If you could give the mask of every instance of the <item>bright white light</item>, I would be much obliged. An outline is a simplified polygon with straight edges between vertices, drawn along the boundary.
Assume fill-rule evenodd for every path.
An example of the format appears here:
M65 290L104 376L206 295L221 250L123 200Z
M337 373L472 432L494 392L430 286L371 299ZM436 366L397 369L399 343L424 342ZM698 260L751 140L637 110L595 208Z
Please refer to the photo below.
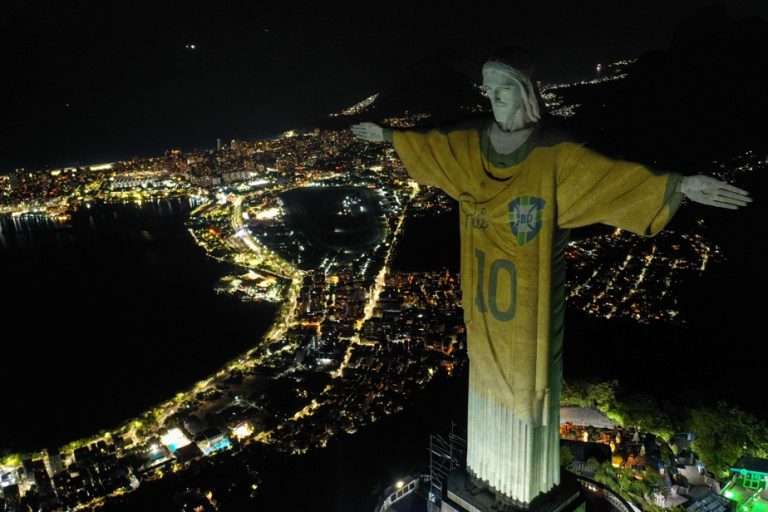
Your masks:
M404 486L404 482L402 480L397 482L396 481L395 487L398 489L402 488Z
M253 429L250 424L246 423L242 423L234 428L232 431L234 436L239 439L248 437L253 434Z
M256 215L256 220L267 220L272 219L276 217L280 214L280 209L276 207L260 211Z
M179 448L189 445L192 442L177 428L173 428L161 437L161 442L166 446L173 452L174 452Z

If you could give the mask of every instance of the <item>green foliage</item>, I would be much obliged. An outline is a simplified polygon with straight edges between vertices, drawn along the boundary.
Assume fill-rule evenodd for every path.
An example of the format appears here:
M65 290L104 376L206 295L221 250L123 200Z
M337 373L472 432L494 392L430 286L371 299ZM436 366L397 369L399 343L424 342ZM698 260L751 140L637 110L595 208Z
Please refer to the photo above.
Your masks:
M155 430L154 425L150 424L146 424L142 423L141 425L136 428L136 434L140 437L147 437L153 434Z
M585 407L597 407L612 420L623 426L636 426L640 431L652 433L662 440L669 440L674 432L682 431L695 432L696 438L692 446L708 469L721 478L741 456L768 458L768 427L754 416L722 402L715 407L699 407L688 410L680 410L671 406L661 404L651 396L622 396L617 381L603 382L591 382L577 380L564 384L560 404ZM616 486L617 491L627 492L629 484L620 473L608 472L594 461L596 473L595 479L606 485ZM667 443L661 442L662 460L672 460L673 454ZM633 484L630 495L639 492L637 485ZM644 505L647 511L652 509Z
M152 418L155 422L159 421L162 417L165 411L162 407L156 407L152 409L151 408L150 413Z
M654 491L654 487L659 483L660 476L652 474L648 475L641 479L637 477L635 470L621 467L615 468L608 462L604 462L595 469L594 480L604 485L628 501L632 502L642 509L659 511L664 509L646 502L646 498L651 496ZM587 464L589 467L590 463L588 460ZM597 462L591 459L596 465Z
M567 466L575 460L572 450L568 446L560 445L560 462L561 466Z
M612 420L624 426L636 426L640 431L652 433L662 440L669 440L674 432L688 431L697 433L692 448L697 452L708 469L721 477L742 456L768 458L768 427L753 416L737 408L721 403L716 407L698 407L685 412L662 404L650 396L621 396L617 381L603 382L589 382L581 380L575 380L569 383L564 383L561 404L585 407L597 407ZM672 451L666 443L662 443L661 447L663 460L672 460Z
M627 426L631 425L636 426L642 431L651 433L668 440L678 429L670 414L652 397L646 395L627 397L621 397L618 381L598 382L590 382L581 380L564 383L560 404L584 407L596 407L612 420L621 425Z
M662 493L666 493L667 489L662 486L663 482L663 478L659 472L655 470L650 468L646 468L645 472L644 481L648 484L651 489L658 487Z
M613 478L612 472L613 468L608 464L597 464L593 478L598 482L611 488L616 485L616 483ZM587 465L589 467L593 467L588 460Z
M673 452L668 443L662 442L660 446L660 455L662 460L666 462L670 462L675 460L675 456Z
M616 404L615 410L622 419L622 425L634 425L641 431L646 432L650 432L664 439L669 439L675 430L671 417L653 397L646 395L640 395L624 398L621 402Z
M616 423L620 425L627 425L628 423L625 418L624 414L618 410L612 410L608 411L604 411L607 417Z
M0 465L10 467L15 467L21 465L22 458L20 454L9 454L0 459Z
M89 444L89 439L80 439L71 442L65 445L60 450L65 453L70 453L77 449Z
M622 396L617 381L593 382L576 380L564 383L561 404L585 407L597 407L612 420L623 426L636 426L640 431L652 433L662 440L669 440L674 432L685 431L697 433L692 448L699 454L707 469L721 477L741 456L768 458L768 427L753 416L735 407L722 403L715 407L699 407L689 410L681 410L672 406L661 404L652 397L643 395L627 397ZM673 454L669 446L662 442L661 447L663 460L672 460ZM601 477L605 477L619 485L619 481L601 473Z
M571 382L564 382L561 398L561 405L568 405L586 407L595 406L604 412L614 408L616 399L616 395L618 388L618 381L602 382L590 382L582 380L575 380Z
M632 474L632 470L628 470L623 468L613 468L610 463L606 462L604 465L607 471L612 471L612 475L613 479L617 485L620 493L624 493L629 491L630 486L633 482Z
M616 407L616 396L618 388L618 381L614 380L613 381L597 383L589 387L589 398L600 410L610 410Z
M693 444L693 448L700 456L707 468L718 476L729 469L741 456L768 457L768 430L764 424L751 415L737 408L721 402L717 407L702 407L691 410L686 429L696 433L696 439Z
M642 480L632 479L629 483L626 490L626 494L631 497L633 502L645 504L644 497L650 495L653 489L646 482Z

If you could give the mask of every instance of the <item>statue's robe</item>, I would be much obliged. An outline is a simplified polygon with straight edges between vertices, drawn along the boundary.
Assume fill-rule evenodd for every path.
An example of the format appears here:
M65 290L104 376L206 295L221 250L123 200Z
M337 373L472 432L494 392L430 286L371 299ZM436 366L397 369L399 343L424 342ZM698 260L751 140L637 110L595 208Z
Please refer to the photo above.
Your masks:
M559 483L559 403L563 365L563 342L565 264L564 253L570 229L601 222L648 237L659 232L673 215L683 198L676 190L682 175L654 172L636 163L612 159L537 127L519 149L507 155L497 154L488 140L486 122L480 122L444 131L395 130L392 135L394 147L411 178L421 184L439 187L460 203L461 283L470 365L468 414L468 471L495 491L523 505Z

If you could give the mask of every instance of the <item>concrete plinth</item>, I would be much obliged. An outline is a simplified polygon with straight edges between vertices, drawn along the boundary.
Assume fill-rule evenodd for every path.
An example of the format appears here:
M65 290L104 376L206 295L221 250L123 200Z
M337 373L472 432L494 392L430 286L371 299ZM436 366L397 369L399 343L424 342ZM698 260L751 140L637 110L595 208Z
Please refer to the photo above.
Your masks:
M495 493L486 487L476 486L471 478L464 469L459 469L449 473L447 480L447 495L443 497L442 512L572 512L582 505L584 501L581 488L576 479L570 472L561 469L560 484L547 493L537 496L528 506L513 503L503 495Z

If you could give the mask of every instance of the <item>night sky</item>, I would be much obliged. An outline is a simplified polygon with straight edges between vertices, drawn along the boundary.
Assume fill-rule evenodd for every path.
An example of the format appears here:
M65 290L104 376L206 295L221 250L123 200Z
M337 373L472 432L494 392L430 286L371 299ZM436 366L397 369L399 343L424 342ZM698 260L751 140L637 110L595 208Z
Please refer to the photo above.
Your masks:
M349 2L343 7L327 2L147 2L0 1L0 175L21 167L33 170L109 162L139 156L159 155L170 148L214 148L217 140L265 138L341 110L378 91L397 74L445 48L480 59L505 46L516 43L532 51L537 78L546 82L563 82L593 77L595 64L642 56L647 50L668 48L676 28L703 7L722 4L723 0L674 0L502 2ZM125 208L110 232L99 225L111 210L84 212L74 230L19 235L19 250L4 259L6 291L28 287L29 295L15 297L19 307L52 308L48 297L67 296L67 308L57 305L61 317L46 312L45 321L23 326L30 337L61 342L46 346L29 344L6 359L24 376L8 379L20 383L36 372L47 377L70 373L64 385L45 391L46 399L67 410L74 399L86 410L112 418L124 418L211 369L206 366L239 351L271 316L231 302L199 300L213 295L212 284L220 271L192 243L177 213L170 228L143 225L163 216L129 215ZM589 341L581 368L571 365L579 377L598 367L620 372L624 381L643 386L651 371L673 378L652 378L667 396L678 393L677 369L728 389L711 395L729 398L743 388L759 388L759 372L736 388L722 380L725 371L745 361L743 353L735 351L705 360L705 374L687 361L695 355L710 358L708 347L690 344L644 353L646 331L632 323L617 330L595 330L596 323L569 323L569 337ZM713 230L730 261L701 279L691 311L700 306L701 332L714 324L710 340L744 339L743 347L753 347L746 333L761 314L759 302L750 301L739 286L763 271L746 235L763 217L760 203L733 216L712 217ZM108 385L81 398L76 393L100 380L93 370L72 372L63 355L80 349L63 341L63 332L84 327L67 319L97 317L100 312L76 294L80 292L107 305L107 325L128 326L105 342L122 362L117 371L107 367L138 400L130 405L114 399ZM60 443L50 418L65 418L72 431L91 432L92 418L85 413L73 419L50 405L44 407L18 392L5 409L19 411L19 403L35 411L14 412L41 430L30 429L25 422L8 422L0 436L0 447ZM196 323L161 325L165 318L183 318L187 313L227 326L215 335L234 342L222 348L213 345ZM727 12L733 19L756 15L768 19L768 0L727 1ZM35 275L35 289L17 269L29 263L51 271ZM51 262L43 258L49 253L31 243L65 246L64 256ZM149 378L139 371L147 352L162 371ZM324 463L356 468L337 452L329 451ZM738 296L719 312L720 289ZM631 347L628 356L616 357L617 339ZM68 294L52 294L59 273ZM104 354L90 350L75 354L79 361ZM330 472L328 478L340 480L327 489L342 489L345 480ZM184 340L184 358L177 357L178 346L166 340ZM108 302L108 291L124 295L122 302ZM431 221L422 238L430 242L435 232ZM672 370L651 363L659 353ZM49 359L29 364L43 348ZM744 395L758 411L768 410L749 395ZM82 278L94 267L99 274L90 282ZM6 350L22 344L5 336ZM152 338L140 330L154 323ZM120 269L119 278L100 279ZM139 303L152 313L130 309ZM90 246L105 246L106 252L93 251ZM94 423L109 427L100 416ZM6 312L5 321L19 317ZM711 282L716 293L707 296Z
M703 6L721 3L706 0L653 1L611 2L503 2L480 9L473 2L368 2L338 6L323 2L190 2L173 4L166 2L3 2L0 8L0 44L3 94L0 136L0 174L22 166L29 169L91 163L158 154L171 147L186 149L214 147L216 138L248 140L271 135L346 107L379 90L388 78L439 49L455 49L480 58L508 44L519 44L533 51L539 79L556 82L589 77L596 63L636 57L650 49L666 49L677 25ZM757 15L768 18L768 4L762 0L728 1L727 13L734 18Z

